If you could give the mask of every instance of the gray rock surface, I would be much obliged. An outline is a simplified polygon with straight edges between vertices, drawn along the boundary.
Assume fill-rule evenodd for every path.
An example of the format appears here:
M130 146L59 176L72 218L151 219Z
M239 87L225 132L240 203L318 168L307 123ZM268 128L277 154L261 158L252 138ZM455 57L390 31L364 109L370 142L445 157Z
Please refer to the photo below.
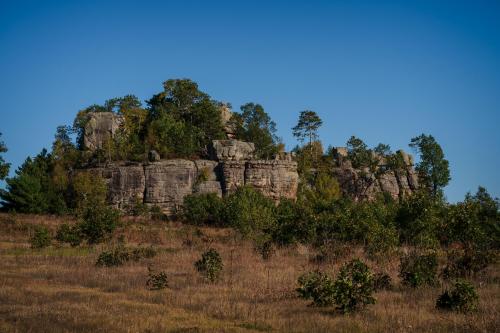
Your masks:
M276 201L283 197L295 200L297 191L299 178L297 171L297 163L292 161L276 160L253 160L247 162L244 175L244 180L246 185L250 185L261 192L266 196L271 198Z
M148 164L144 166L146 186L145 189L144 202L151 206L155 205L161 207L164 212L168 214L173 214L182 203L185 196L193 193L193 187L197 178L197 171L195 163L192 161L180 159L174 159L170 160L165 160Z
M101 149L107 140L113 137L123 123L123 117L111 112L92 112L87 115L88 119L84 129L84 147L89 150Z
M254 154L255 148L254 144L252 143L236 140L213 140L212 144L213 146L213 157L219 161L236 161L251 160Z

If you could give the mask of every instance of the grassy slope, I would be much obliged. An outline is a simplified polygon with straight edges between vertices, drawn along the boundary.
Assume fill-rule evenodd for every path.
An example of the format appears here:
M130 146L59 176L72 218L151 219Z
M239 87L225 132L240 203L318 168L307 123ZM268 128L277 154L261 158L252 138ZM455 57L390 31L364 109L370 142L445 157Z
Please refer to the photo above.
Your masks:
M42 250L30 250L29 243L30 225L44 224L54 231L65 219L40 216L19 215L14 218L0 213L0 332L252 332L267 331L300 332L490 332L500 331L500 271L497 265L475 281L480 297L480 309L476 314L464 315L435 311L435 299L443 289L439 287L410 290L400 287L397 277L398 261L395 257L385 263L368 262L376 270L386 269L396 283L394 290L376 293L377 303L354 315L344 316L336 313L332 308L320 309L308 306L308 302L298 299L294 291L297 278L302 272L318 268L335 273L341 263L355 256L364 256L360 249L354 249L344 258L321 264L310 262L315 252L304 246L279 250L269 261L263 261L253 250L251 244L237 239L230 230L202 228L202 236L191 228L180 225L145 221L141 223L130 221L119 232L129 244L153 245L160 250L155 258L132 263L116 268L96 268L95 262L100 250L106 246L73 248L52 246ZM207 284L198 275L193 265L203 251L212 246L221 252L225 266L223 280L216 284ZM167 272L171 288L161 291L150 291L145 287L148 266Z

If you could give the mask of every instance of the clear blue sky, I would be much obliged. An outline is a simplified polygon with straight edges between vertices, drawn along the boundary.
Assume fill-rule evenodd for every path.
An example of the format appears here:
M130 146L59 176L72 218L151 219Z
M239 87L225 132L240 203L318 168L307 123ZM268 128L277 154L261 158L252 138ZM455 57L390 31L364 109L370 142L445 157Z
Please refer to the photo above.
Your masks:
M57 124L71 124L77 111L91 104L103 103L106 99L132 93L144 100L160 90L162 82L170 78L191 78L215 99L230 102L235 109L249 101L261 103L278 125L279 134L290 149L296 143L291 133L299 112L304 109L314 109L325 121L320 133L324 145L341 146L352 135L359 136L372 146L380 142L389 143L393 149L407 149L411 138L423 132L434 135L443 148L451 164L452 180L446 190L449 201L459 201L466 192L483 185L495 196L500 196L500 3L496 1L246 1L10 1L0 0L0 131L10 150L5 157L16 167L28 156L50 147Z

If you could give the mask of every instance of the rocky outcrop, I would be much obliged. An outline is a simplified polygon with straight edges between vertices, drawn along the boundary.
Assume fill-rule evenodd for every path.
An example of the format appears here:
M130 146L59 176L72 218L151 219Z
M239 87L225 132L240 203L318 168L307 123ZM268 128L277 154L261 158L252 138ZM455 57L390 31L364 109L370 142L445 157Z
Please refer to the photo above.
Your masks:
M83 140L85 149L94 150L103 148L105 142L113 137L123 123L123 117L112 112L92 112L87 115L87 121L84 130L84 136Z
M297 171L297 163L292 161L270 160L254 160L246 163L244 179L246 185L250 185L254 188L260 191L265 195L276 201L283 197L291 199L295 199L297 191L299 178Z
M395 199L411 194L418 188L418 179L413 166L413 157L402 151L397 152L402 155L403 165L399 170L390 170L386 164L385 159L380 158L378 168L373 172L367 168L361 169L353 168L351 163L348 159L347 150L343 147L338 147L333 149L333 155L336 165L333 169L333 173L339 184L342 192L344 196L348 196L357 201L366 200L373 200L381 193L387 193Z
M113 207L124 210L127 210L138 202L143 202L146 185L144 170L143 166L140 164L123 164L121 165L110 165L106 167L88 169L90 172L103 178L108 187L108 201Z
M174 213L176 209L182 202L184 197L193 193L193 187L197 178L197 170L194 161L178 159L165 160L148 164L144 166L144 170L146 183L144 197L144 203L153 206L159 206L165 213L170 214Z
M219 161L236 161L249 160L253 158L255 150L255 147L253 143L245 142L237 140L214 140L212 143L212 157Z
M250 159L253 146L243 142L232 140L227 144L220 144L218 154L221 160L189 160L181 159L157 160L156 156L146 163L125 163L96 168L86 170L102 177L108 185L108 199L110 204L115 207L126 211L141 202L149 206L157 206L168 215L173 215L182 204L185 196L192 194L214 193L220 197L233 192L239 187L249 185L277 202L282 198L295 199L298 185L297 164L288 157L284 160L254 160ZM235 150L228 153L228 146Z

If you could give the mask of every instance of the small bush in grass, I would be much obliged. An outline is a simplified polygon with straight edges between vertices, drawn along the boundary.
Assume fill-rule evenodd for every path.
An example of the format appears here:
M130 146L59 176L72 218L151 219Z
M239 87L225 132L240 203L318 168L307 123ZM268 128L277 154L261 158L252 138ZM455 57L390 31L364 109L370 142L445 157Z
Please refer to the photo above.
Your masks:
M55 237L57 241L64 243L68 243L72 246L79 246L82 241L82 237L80 233L79 228L76 226L71 226L67 224L62 224L58 229Z
M162 271L157 273L153 271L149 266L148 269L148 279L146 284L150 290L159 290L164 289L168 287L168 278L165 272Z
M101 204L95 206L91 205L87 205L83 207L80 214L81 220L78 224L78 227L83 238L87 240L89 244L94 244L99 243L110 237L117 226L119 221L119 214L117 210Z
M437 308L445 310L450 310L465 313L477 310L478 302L478 296L474 287L470 282L463 280L455 282L454 289L450 291L446 290L437 300L436 305Z
M470 277L480 272L488 267L492 263L495 261L495 254L491 251L475 249L470 249L466 250L457 250L449 252L447 258L447 264L442 273L443 278L447 279L456 278L463 278Z
M116 266L120 266L124 264L129 261L138 261L144 258L151 258L156 255L156 251L152 248L127 248L121 245L109 250L105 250L100 254L96 263L96 266L104 266L109 267Z
M437 282L437 265L438 267L437 256L435 253L420 255L417 253L413 252L408 255L404 256L400 259L400 273L399 275L402 279L403 284L413 287L418 287L424 285L435 285Z
M30 243L32 248L37 249L48 247L51 243L51 236L49 231L46 227L42 226L38 226L34 231L33 235L30 239Z
M296 290L300 297L307 300L311 299L313 302L311 305L323 307L326 306L330 306L334 304L334 285L332 279L325 273L318 271L312 271L314 272L309 272L302 275L298 278L298 282L299 286Z
M367 265L357 258L343 265L338 276L333 285L333 298L339 310L340 310L344 313L352 312L359 308L368 304L374 304L376 300L372 295L374 290L373 283L373 275Z
M378 273L374 275L373 280L373 286L375 291L384 290L388 290L392 288L392 280L390 276L388 274L384 273Z
M108 251L103 251L99 256L96 263L96 266L104 266L108 267L117 266L121 266L130 259L130 255L126 248L120 246Z
M215 282L219 278L223 268L223 263L220 254L214 249L210 249L202 254L202 258L194 263L196 270L211 282Z

